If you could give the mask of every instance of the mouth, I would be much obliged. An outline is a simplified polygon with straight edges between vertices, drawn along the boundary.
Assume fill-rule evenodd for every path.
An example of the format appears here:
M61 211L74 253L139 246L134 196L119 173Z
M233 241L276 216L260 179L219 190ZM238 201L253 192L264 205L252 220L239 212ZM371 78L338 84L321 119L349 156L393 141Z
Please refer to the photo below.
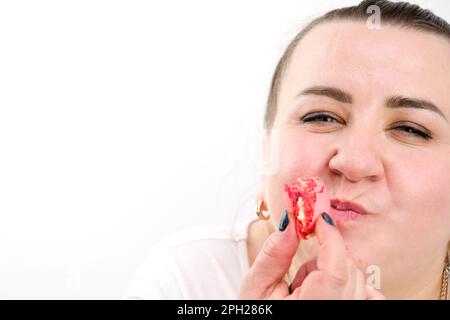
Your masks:
M345 220L352 220L359 219L365 217L369 215L368 211L361 205L357 203L349 201L337 199L331 199L330 204L330 214L334 220L340 221Z

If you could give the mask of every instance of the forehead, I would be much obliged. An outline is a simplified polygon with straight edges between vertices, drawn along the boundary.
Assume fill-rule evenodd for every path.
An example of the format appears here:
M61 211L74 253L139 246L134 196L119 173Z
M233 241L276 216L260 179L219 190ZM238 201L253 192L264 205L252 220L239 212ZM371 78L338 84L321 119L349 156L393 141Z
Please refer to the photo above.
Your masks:
M391 94L398 94L431 99L450 112L450 42L444 37L420 31L382 24L381 30L372 30L367 28L365 22L327 22L314 27L300 42L294 51L284 77L280 95L280 103L287 99L292 99L301 89L314 85L324 85L342 88L354 95L355 101L359 99L382 98Z

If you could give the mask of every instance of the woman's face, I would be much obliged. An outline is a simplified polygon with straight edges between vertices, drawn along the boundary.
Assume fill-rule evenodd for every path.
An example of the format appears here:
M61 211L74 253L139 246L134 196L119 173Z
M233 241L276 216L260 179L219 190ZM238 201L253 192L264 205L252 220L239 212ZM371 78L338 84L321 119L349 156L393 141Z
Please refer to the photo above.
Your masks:
M441 263L450 235L450 42L443 37L393 26L383 26L378 30L369 30L364 22L330 22L318 26L309 32L296 48L284 75L278 97L278 108L267 148L277 153L278 169L272 174L263 176L263 195L270 211L272 225L277 226L283 208L283 185L305 174L319 176L326 184L330 197L359 203L371 214L355 219L338 221L338 227L346 243L349 253L363 271L370 265L380 266L382 286L398 280L411 281L416 273L410 275L404 271L429 272L430 265ZM337 89L346 94L333 97L332 90L322 94L307 91L316 87ZM423 101L431 102L437 109Z

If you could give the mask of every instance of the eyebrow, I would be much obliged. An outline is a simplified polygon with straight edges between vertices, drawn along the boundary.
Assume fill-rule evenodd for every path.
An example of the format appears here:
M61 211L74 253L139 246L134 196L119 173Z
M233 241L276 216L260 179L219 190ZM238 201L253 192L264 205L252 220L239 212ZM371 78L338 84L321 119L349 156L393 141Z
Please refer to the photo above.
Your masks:
M436 112L437 113L447 120L445 116L441 110L434 104L431 102L421 99L404 97L398 96L393 96L395 97L391 97L387 100L386 104L388 108L413 108L424 109Z
M315 86L302 90L297 96L297 97L301 96L312 95L326 96L343 103L352 103L352 98L351 94L349 94L339 89L331 87L319 86Z
M442 116L446 121L447 119L443 113L436 105L429 101L423 99L407 97L397 96L392 96L387 99L385 103L386 107L394 109L397 108L405 108L424 109L432 111ZM332 87L322 86L315 86L302 90L296 97L311 95L325 96L333 99L340 102L344 103L351 104L353 100L352 95L340 89Z

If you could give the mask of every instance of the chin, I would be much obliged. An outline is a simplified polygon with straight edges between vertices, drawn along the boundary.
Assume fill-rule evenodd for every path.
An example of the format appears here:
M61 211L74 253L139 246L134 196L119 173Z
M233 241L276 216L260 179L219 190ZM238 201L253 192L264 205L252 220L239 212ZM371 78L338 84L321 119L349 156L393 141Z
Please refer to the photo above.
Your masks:
M379 261L379 257L376 256L375 252L377 251L373 244L365 241L361 241L361 239L357 239L353 238L350 241L344 238L348 255L352 258L358 268L365 273L367 268L372 265L378 265L377 261Z

